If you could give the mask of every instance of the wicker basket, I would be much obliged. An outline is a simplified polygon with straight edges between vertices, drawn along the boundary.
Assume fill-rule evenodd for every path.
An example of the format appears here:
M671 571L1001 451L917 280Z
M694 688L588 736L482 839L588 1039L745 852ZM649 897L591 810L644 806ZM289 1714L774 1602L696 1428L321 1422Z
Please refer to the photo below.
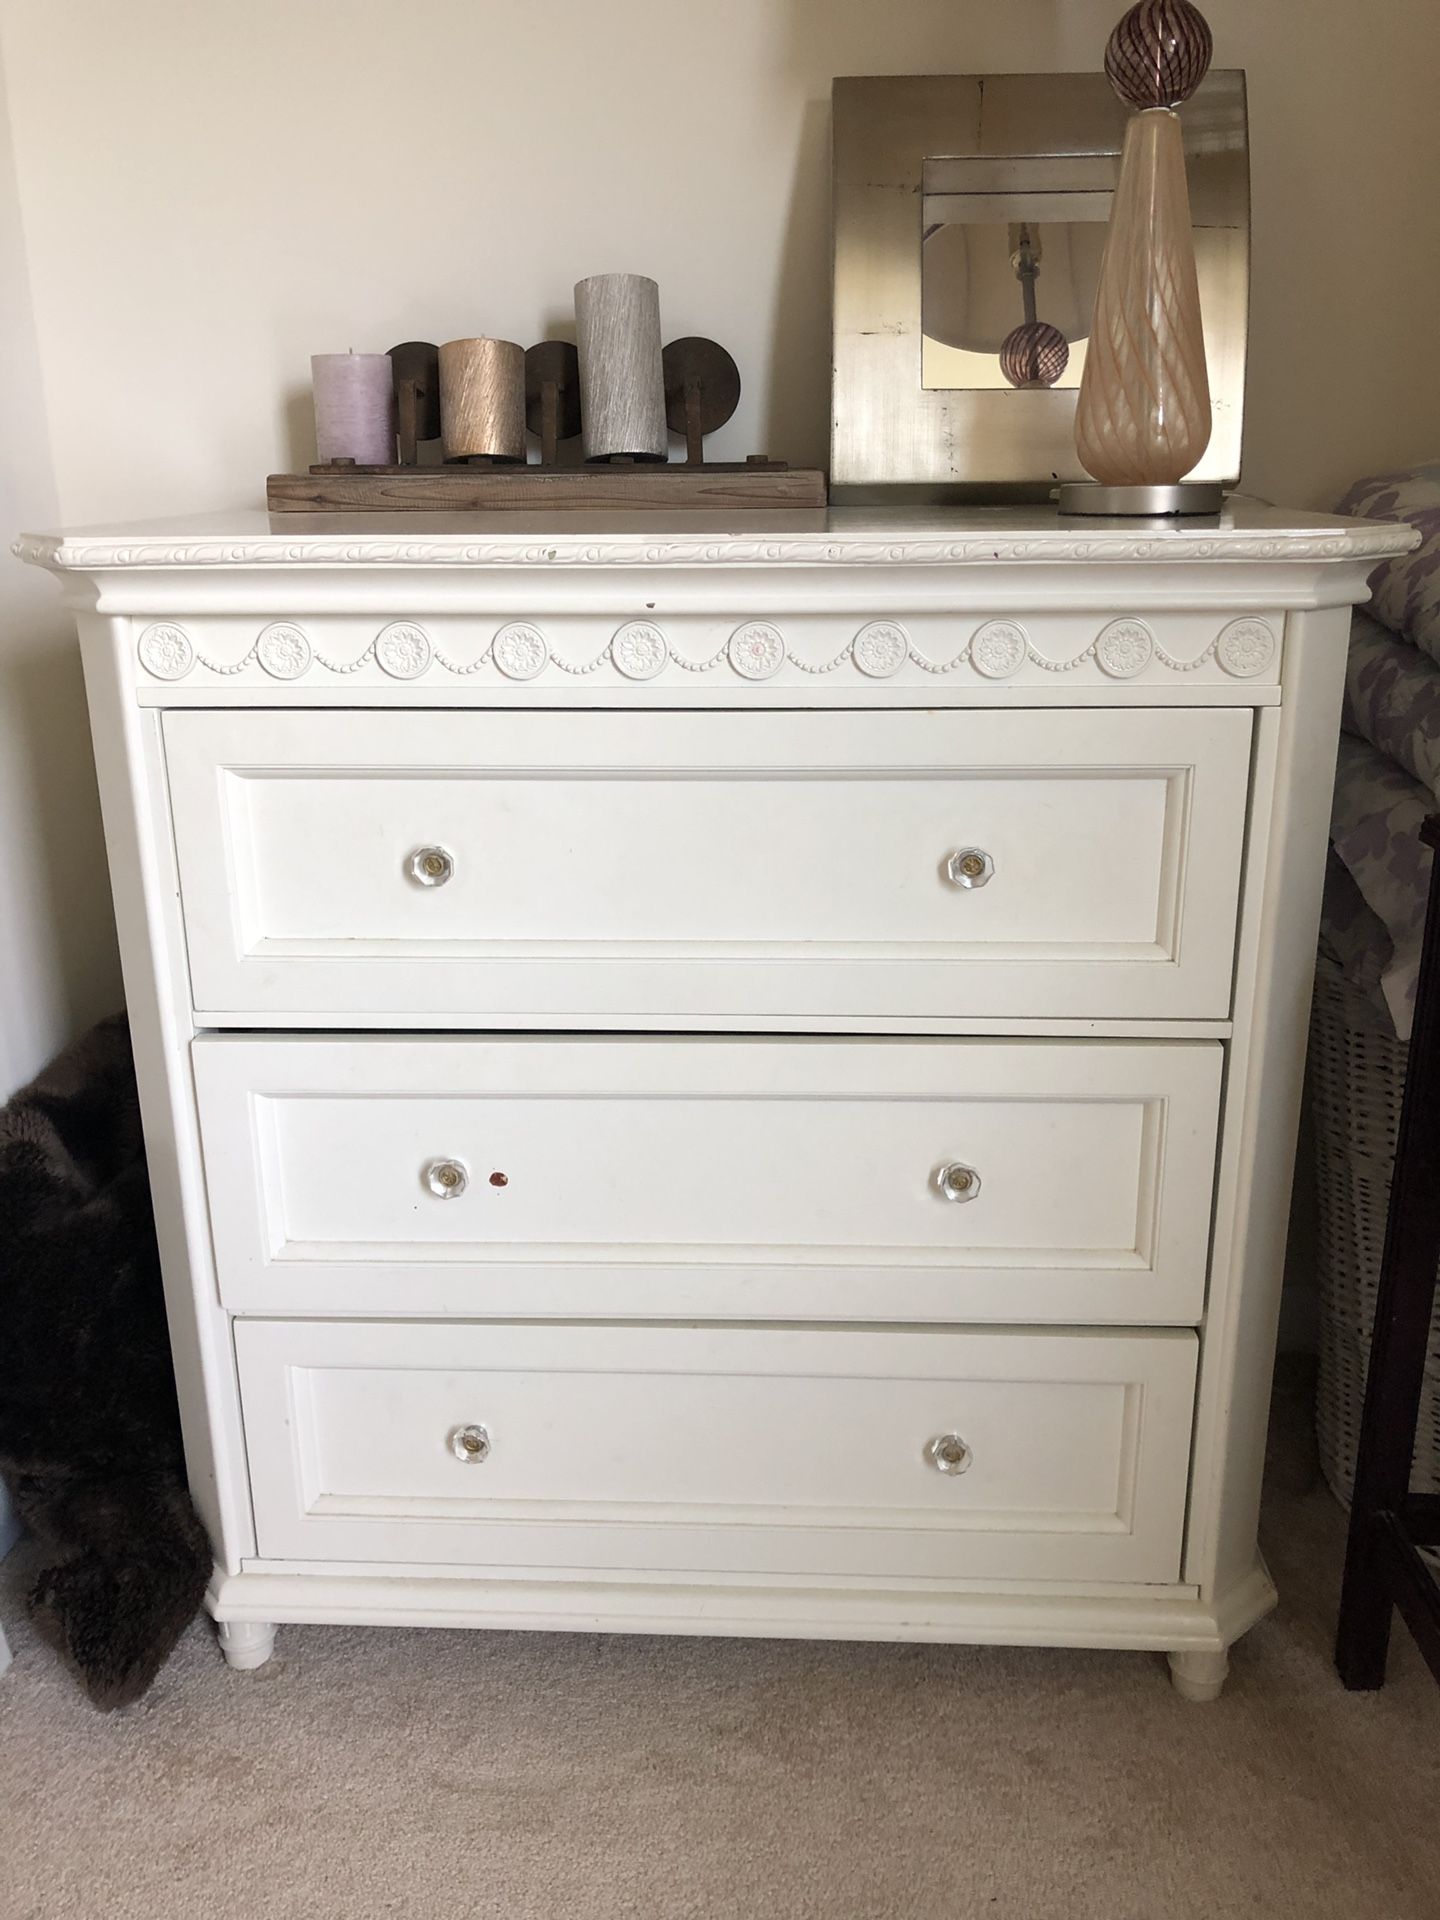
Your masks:
M1406 1049L1361 991L1348 982L1338 967L1322 955L1318 963L1311 1020L1308 1077L1318 1188L1319 1367L1317 1425L1321 1464L1333 1492L1348 1507L1352 1494L1379 1273L1404 1080ZM1412 1483L1415 1491L1440 1492L1440 1298L1432 1321Z

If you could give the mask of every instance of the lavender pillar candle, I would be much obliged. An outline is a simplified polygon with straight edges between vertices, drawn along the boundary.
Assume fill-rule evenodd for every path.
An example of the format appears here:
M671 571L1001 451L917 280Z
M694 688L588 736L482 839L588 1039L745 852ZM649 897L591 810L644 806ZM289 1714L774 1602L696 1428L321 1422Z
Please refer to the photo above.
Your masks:
M392 361L387 353L317 354L311 358L318 459L321 463L348 458L362 465L393 465L396 459L396 408Z

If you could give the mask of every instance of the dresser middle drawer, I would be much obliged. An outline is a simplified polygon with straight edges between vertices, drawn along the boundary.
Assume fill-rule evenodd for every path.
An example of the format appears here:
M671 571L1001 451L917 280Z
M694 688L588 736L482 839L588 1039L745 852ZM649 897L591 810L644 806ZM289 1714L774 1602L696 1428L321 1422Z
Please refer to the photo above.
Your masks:
M221 1299L235 1310L295 1313L1188 1324L1203 1311L1222 1051L1216 1042L922 1040L211 1038L193 1049Z
M666 1030L718 1021L849 1025L859 1018L1227 1018L1249 767L1250 713L1194 709L1124 711L568 713L182 711L165 714L164 729L193 999L202 1026L602 1027L611 1021Z

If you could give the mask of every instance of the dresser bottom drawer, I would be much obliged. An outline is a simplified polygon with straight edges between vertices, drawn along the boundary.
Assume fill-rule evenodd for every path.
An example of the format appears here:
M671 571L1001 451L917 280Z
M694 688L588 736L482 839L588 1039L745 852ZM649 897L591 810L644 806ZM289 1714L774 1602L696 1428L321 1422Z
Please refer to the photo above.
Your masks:
M1168 1583L1179 1578L1197 1342L1192 1332L1033 1332L340 1322L237 1320L235 1334L260 1556L265 1559L493 1568Z

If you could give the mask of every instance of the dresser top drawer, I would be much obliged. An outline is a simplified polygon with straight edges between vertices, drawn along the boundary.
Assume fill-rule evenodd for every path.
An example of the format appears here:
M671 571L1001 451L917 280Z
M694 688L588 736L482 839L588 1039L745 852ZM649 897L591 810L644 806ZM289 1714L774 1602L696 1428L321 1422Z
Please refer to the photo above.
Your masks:
M1235 709L1115 712L659 713L178 712L165 715L165 739L194 1004L205 1024L467 1024L738 1019L970 1016L1223 1019L1227 1014L1247 789L1251 715Z

